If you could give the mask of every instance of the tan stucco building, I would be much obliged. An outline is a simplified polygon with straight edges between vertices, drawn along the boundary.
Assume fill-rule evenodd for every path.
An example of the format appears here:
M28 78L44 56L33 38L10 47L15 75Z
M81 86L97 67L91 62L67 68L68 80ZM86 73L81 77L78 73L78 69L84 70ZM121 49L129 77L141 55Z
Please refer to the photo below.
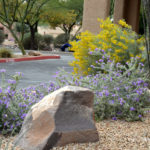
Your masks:
M100 30L99 25L99 21L98 23L97 18L105 19L109 16L110 6L110 1L112 0L84 0L84 6L83 25L83 31L88 30L92 32L93 33L97 34ZM137 32L138 32L139 24L140 6L140 0L115 0L114 13L114 23L119 23L117 22L121 19L123 19L130 25L131 25L133 30Z

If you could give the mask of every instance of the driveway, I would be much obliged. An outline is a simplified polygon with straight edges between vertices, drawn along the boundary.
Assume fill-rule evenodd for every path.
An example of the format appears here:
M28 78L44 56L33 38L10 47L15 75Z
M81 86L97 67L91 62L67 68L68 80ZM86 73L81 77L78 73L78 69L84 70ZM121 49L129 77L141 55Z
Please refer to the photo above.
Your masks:
M54 78L55 73L60 69L58 68L64 68L64 70L68 72L72 72L73 68L68 65L68 62L70 62L74 59L72 55L61 55L61 58L59 59L53 59L43 60L33 61L15 62L4 63L0 63L0 69L6 69L6 80L12 75L16 73L14 72L22 72L23 74L23 76L19 84L19 88L31 86L29 85L37 85L44 82L45 83L52 80L52 81L55 80L55 76Z

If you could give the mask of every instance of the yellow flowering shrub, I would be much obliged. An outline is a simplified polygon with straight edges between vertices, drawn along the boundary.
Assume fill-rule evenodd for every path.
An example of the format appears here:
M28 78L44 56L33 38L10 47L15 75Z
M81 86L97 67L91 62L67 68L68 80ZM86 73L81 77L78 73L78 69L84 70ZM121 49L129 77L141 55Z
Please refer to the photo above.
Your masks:
M108 17L106 20L99 19L100 25L101 30L100 30L99 34L95 35L87 31L82 33L77 37L80 41L73 41L69 43L72 45L71 50L74 51L74 55L75 59L71 64L74 68L74 73L76 74L77 73L85 75L90 74L92 70L90 66L95 64L95 61L97 61L103 56L98 56L92 57L89 53L93 51L93 52L97 49L101 49L103 50L110 55L110 59L115 61L117 64L117 62L124 63L130 60L131 57L136 57L143 58L143 52L145 48L144 45L144 38L139 38L139 37L131 28L125 21L121 20L120 20L118 25L113 23L112 22Z

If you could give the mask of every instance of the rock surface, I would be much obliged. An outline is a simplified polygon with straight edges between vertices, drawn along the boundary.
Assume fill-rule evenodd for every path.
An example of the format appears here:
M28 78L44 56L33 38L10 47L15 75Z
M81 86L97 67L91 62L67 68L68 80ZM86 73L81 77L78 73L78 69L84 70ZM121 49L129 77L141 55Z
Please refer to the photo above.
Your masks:
M32 51L28 52L28 55L31 56L39 56L43 55L39 52L35 51Z
M78 87L71 86L67 86L60 89L50 94L45 97L38 103L34 105L28 113L25 119L21 130L19 135L15 141L15 145L19 146L25 150L49 150L55 146L63 146L70 143L78 143L95 142L99 141L98 133L95 126L93 119L93 102L94 94L89 89Z

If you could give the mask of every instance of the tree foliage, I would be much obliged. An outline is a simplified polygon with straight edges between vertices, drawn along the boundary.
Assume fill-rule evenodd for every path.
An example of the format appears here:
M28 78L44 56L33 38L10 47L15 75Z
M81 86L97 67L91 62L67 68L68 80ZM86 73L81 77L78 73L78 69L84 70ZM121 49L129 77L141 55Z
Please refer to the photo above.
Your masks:
M40 13L40 11L43 6L48 0L0 0L0 23L4 25L11 33L15 40L18 44L18 45L21 50L23 55L25 55L26 54L24 50L24 48L22 42L23 41L25 25L27 20L33 21L37 19ZM15 30L13 30L13 26L15 22L19 22L21 25L21 37L18 37L15 32Z
M68 0L64 1L56 0L49 2L46 6L46 10L43 16L42 17L49 23L51 27L55 28L57 27L61 28L70 38L70 34L74 26L77 25L77 24L81 26L82 22L83 10L83 0Z

